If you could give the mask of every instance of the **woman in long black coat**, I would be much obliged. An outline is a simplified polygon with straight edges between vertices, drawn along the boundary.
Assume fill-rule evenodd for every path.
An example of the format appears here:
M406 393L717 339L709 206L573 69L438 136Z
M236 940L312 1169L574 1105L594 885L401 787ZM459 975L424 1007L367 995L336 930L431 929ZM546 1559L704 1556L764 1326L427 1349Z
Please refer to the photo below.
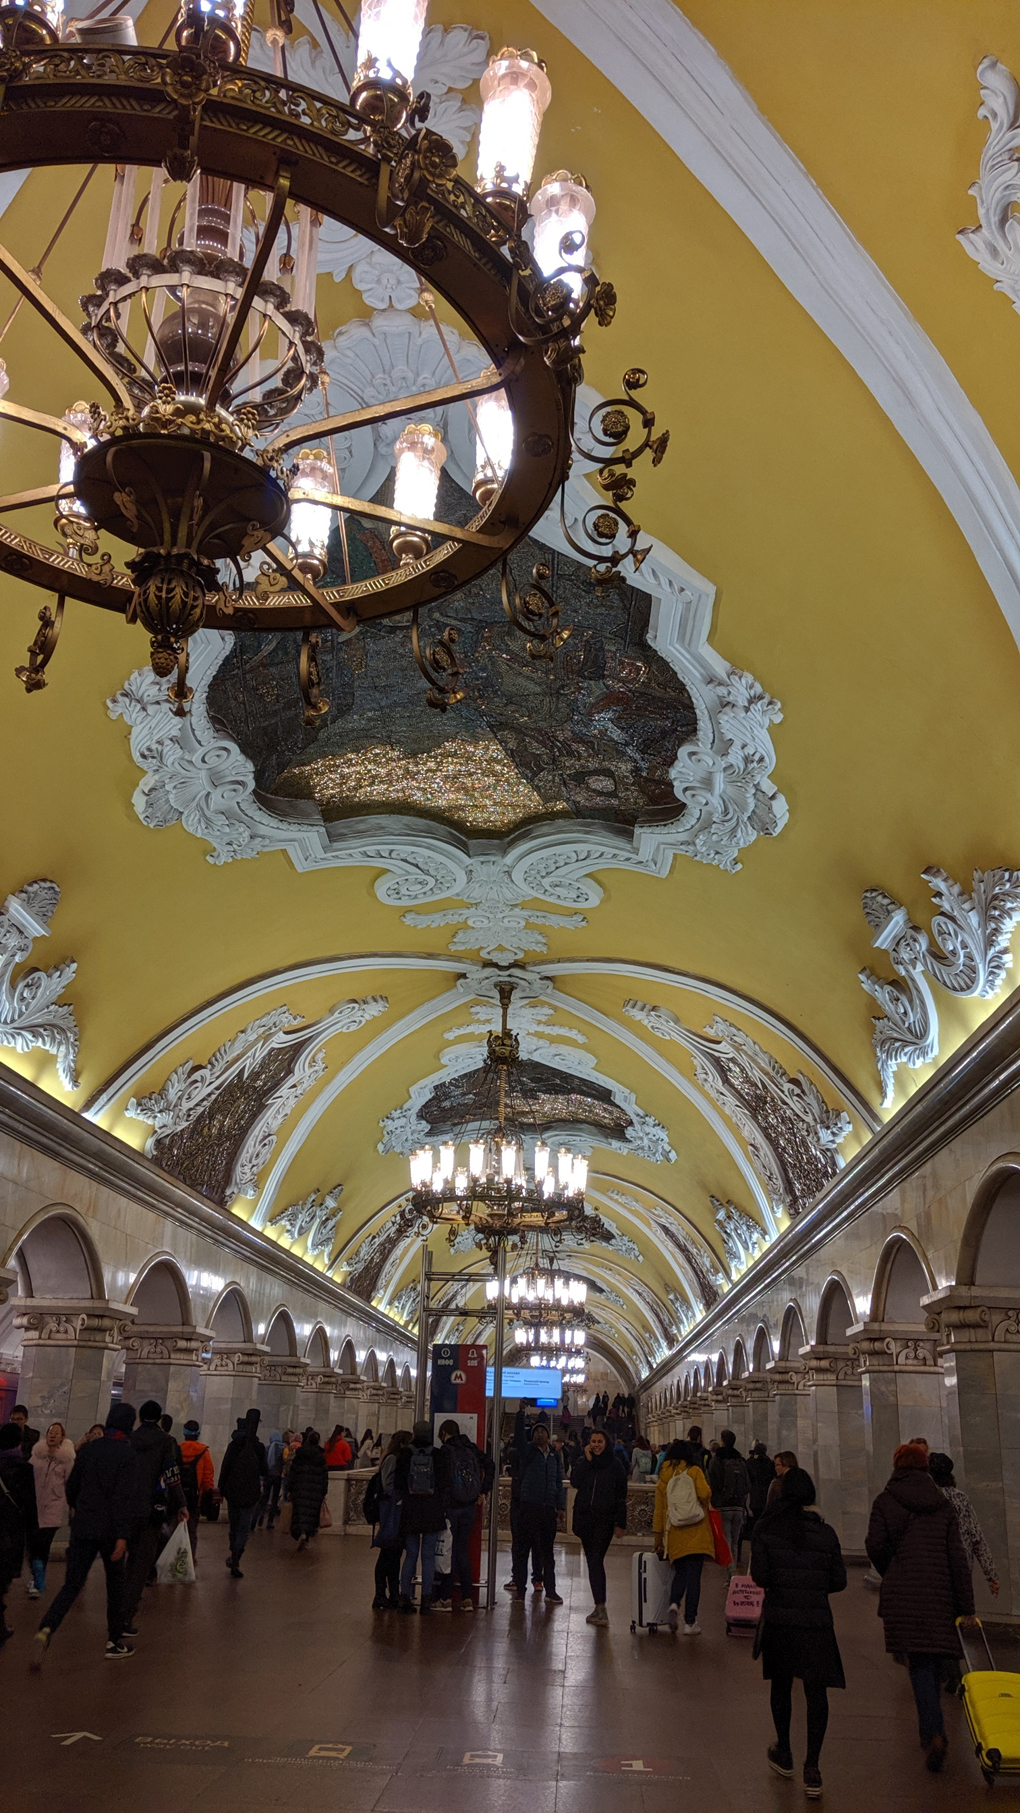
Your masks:
M607 1626L605 1555L616 1531L621 1534L626 1530L628 1477L623 1464L614 1456L602 1431L593 1431L582 1458L575 1461L569 1481L575 1490L572 1525L584 1548L594 1606L586 1621L597 1626Z
M305 1548L309 1539L318 1532L322 1503L327 1494L329 1474L325 1455L321 1447L319 1432L309 1429L293 1457L289 1478L289 1493L292 1506L291 1536L298 1542L298 1548Z
M962 1542L956 1511L929 1475L927 1451L916 1444L904 1444L894 1452L892 1476L873 1504L866 1542L867 1553L882 1578L878 1609L885 1628L886 1649L908 1666L918 1712L920 1738L930 1771L942 1769L947 1747L941 1704L941 1684L945 1658L958 1656L956 1617L973 1617L974 1603L970 1562Z
M802 1780L807 1798L821 1797L820 1753L828 1721L827 1689L846 1687L828 1596L846 1589L847 1577L837 1534L813 1509L816 1488L808 1472L795 1466L782 1475L779 1503L761 1517L752 1537L751 1576L765 1591L762 1619L754 1653L762 1656L764 1678L771 1682L771 1706L777 1741L768 1751L769 1764L776 1773L789 1779L794 1773L790 1739L793 1680L803 1681L807 1712L807 1749Z

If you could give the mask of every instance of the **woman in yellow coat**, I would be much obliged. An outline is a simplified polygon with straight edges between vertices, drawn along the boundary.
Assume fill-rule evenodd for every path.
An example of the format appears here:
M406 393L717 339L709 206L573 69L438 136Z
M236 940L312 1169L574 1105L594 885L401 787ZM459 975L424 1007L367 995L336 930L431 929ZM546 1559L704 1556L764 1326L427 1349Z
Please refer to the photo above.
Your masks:
M677 1440L670 1445L658 1474L653 1523L656 1553L674 1563L670 1598L669 1625L672 1633L678 1630L680 1607L684 1605L684 1635L700 1634L697 1614L700 1595L702 1566L706 1555L714 1560L715 1544L708 1512L711 1500L711 1489L700 1466L696 1464L694 1450L686 1441ZM676 1525L669 1520L669 1482L677 1474L688 1474L694 1495L686 1488L683 1495L688 1502L690 1516L700 1507L702 1515L698 1521Z

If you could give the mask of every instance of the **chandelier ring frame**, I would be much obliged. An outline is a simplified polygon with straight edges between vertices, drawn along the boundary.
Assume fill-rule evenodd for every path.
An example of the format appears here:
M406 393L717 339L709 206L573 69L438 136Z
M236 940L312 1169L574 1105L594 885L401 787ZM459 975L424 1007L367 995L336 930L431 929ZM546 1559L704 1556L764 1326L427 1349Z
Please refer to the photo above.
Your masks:
M0 171L94 163L155 168L190 156L201 171L272 195L286 172L291 201L351 227L419 273L448 302L491 359L496 374L288 430L261 450L264 465L304 440L409 415L502 387L515 423L515 456L500 489L467 525L463 541L449 524L450 539L400 568L340 586L282 592L265 583L233 596L210 592L203 621L220 629L313 629L378 618L437 603L503 561L553 502L568 469L580 349L577 336L588 307L546 323L548 283L498 214L450 166L451 151L436 133L373 133L355 111L298 85L241 66L220 70L187 52L59 46L0 54ZM3 516L28 504L14 493L0 499L0 569L39 587L125 614L136 582L105 560L78 559L6 526ZM37 413L0 402L0 414L59 434L65 425L31 417ZM124 380L110 364L104 386L117 397ZM90 345L88 362L95 377L107 361ZM25 297L46 318L46 299L37 292ZM521 337L522 315L532 320L536 332ZM358 510L374 516L373 506L351 499ZM59 310L51 309L51 326L60 334Z

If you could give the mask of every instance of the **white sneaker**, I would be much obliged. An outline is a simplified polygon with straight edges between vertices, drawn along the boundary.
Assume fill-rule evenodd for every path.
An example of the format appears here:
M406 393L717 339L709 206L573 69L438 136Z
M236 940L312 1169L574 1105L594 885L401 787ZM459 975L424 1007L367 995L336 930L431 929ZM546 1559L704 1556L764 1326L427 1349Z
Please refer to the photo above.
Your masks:
M701 1634L701 1627L697 1622L689 1623L685 1622L683 1628L684 1634L689 1636Z
M41 1590L33 1584L28 1587L27 1592L28 1599L35 1600L41 1596Z

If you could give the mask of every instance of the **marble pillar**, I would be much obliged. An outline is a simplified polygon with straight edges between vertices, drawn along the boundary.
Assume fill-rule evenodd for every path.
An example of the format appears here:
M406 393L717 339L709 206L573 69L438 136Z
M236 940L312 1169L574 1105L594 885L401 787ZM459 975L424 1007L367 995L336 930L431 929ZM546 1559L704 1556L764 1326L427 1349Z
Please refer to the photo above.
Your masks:
M851 1355L860 1367L868 1482L869 1504L889 1480L895 1448L916 1434L923 1435L932 1448L945 1449L946 1438L942 1367L938 1357L936 1336L913 1325L884 1323L856 1323L848 1332Z
M318 1368L309 1372L303 1386L300 1401L300 1413L303 1421L319 1431L323 1445L327 1443L335 1425L345 1421L339 1396L340 1376L331 1369Z
M211 1332L191 1326L160 1326L135 1324L125 1338L126 1361L122 1396L137 1408L148 1399L159 1402L164 1412L174 1419L174 1436L183 1440L183 1425L190 1417L202 1423L205 1376L201 1365L203 1349L208 1347L213 1338Z
M847 1346L814 1344L799 1350L805 1368L804 1381L812 1407L813 1441L813 1470L821 1514L831 1523L848 1553L863 1553L870 1505L861 1382L858 1367Z
M70 1439L77 1441L94 1423L104 1423L110 1407L112 1380L136 1312L129 1306L100 1300L29 1298L20 1300L14 1320L24 1339L19 1394L28 1412L29 1423L43 1431L54 1420L63 1423Z
M275 1429L281 1432L288 1428L302 1429L307 1425L301 1418L305 1385L310 1368L309 1362L292 1357L280 1357L269 1355L262 1363L260 1385L257 1401L262 1413L262 1426L268 1432Z
M209 1357L201 1362L204 1377L202 1439L208 1444L217 1471L238 1417L243 1417L249 1408L260 1408L261 1365L268 1354L266 1347L253 1343L233 1343L214 1340ZM260 1426L264 1439L269 1435L264 1416Z
M997 1612L1020 1616L1020 1290L982 1286L948 1286L924 1299L930 1326L936 1328L945 1378L948 1433L947 1451L952 1455L957 1483L969 1495L997 1568L1002 1590L999 1600L985 1602ZM983 1610L983 1589L979 1589L979 1610Z
M344 1415L341 1420L351 1429L354 1436L359 1438L368 1424L368 1419L365 1414L366 1398L369 1387L365 1382L355 1375L347 1375L342 1380Z
M771 1361L764 1370L770 1385L769 1419L770 1453L788 1451L796 1454L800 1465L810 1470L813 1460L814 1443L813 1406L810 1394L806 1388L805 1370L801 1362Z
M771 1383L766 1373L747 1373L740 1382L741 1391L745 1405L745 1435L748 1450L754 1441L763 1441L771 1454L774 1450L769 1446L770 1432L770 1421Z

